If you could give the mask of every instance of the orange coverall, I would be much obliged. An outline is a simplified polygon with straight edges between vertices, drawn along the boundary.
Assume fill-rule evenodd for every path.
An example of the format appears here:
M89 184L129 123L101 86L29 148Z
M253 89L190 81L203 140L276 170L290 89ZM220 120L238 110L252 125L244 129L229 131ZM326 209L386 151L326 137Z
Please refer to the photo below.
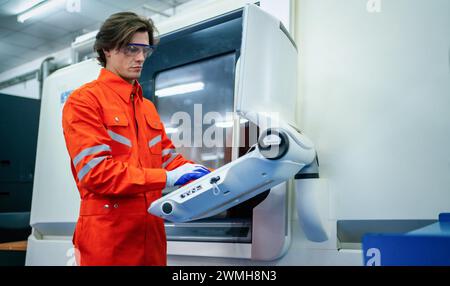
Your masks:
M73 237L78 265L166 265L166 237L163 220L148 213L147 209L152 202L161 197L161 192L166 183L166 170L172 170L186 163L192 163L176 153L174 145L168 137L154 105L142 96L142 89L137 80L133 85L106 69L102 69L98 79L82 86L71 94L64 106L62 121L66 144L71 160L71 169L81 197L80 212Z

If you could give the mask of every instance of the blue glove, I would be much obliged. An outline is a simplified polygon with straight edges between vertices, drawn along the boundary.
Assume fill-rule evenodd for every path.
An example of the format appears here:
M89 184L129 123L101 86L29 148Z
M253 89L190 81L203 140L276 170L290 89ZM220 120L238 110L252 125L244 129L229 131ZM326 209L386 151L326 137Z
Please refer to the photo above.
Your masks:
M211 172L205 167L201 165L197 164L193 164L187 163L171 171L167 171L166 174L167 174L166 187L180 186L185 184L190 181L195 180Z

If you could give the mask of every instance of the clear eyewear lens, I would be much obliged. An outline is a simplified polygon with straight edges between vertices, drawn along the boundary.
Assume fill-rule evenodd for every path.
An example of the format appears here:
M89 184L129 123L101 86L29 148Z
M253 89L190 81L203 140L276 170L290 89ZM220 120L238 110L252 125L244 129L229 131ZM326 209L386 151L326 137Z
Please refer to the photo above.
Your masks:
M130 45L125 47L125 54L128 56L137 56L141 51L146 59L148 57L153 53L154 50L154 47L148 46L138 46Z

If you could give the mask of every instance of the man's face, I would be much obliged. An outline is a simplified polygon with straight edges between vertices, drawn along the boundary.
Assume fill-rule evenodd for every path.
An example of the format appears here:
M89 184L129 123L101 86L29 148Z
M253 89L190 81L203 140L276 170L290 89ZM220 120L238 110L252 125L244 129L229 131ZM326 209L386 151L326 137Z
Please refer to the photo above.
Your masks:
M124 49L116 49L108 51L104 51L106 58L106 69L107 69L131 83L135 80L137 80L140 76L145 58L142 48L140 48L139 52L134 55L126 53ZM131 40L130 44L137 44L136 46L139 50L139 45L149 45L149 37L147 32L136 32L133 36Z

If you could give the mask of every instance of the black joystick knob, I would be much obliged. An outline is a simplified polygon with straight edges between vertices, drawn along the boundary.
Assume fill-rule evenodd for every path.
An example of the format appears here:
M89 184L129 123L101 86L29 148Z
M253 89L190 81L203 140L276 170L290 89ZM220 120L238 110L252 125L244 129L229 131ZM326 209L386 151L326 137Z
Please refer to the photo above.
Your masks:
M173 209L173 207L171 203L167 202L166 202L162 204L162 210L165 215L168 215L172 213Z
M210 184L214 184L218 182L220 180L220 176L217 176L210 179Z

